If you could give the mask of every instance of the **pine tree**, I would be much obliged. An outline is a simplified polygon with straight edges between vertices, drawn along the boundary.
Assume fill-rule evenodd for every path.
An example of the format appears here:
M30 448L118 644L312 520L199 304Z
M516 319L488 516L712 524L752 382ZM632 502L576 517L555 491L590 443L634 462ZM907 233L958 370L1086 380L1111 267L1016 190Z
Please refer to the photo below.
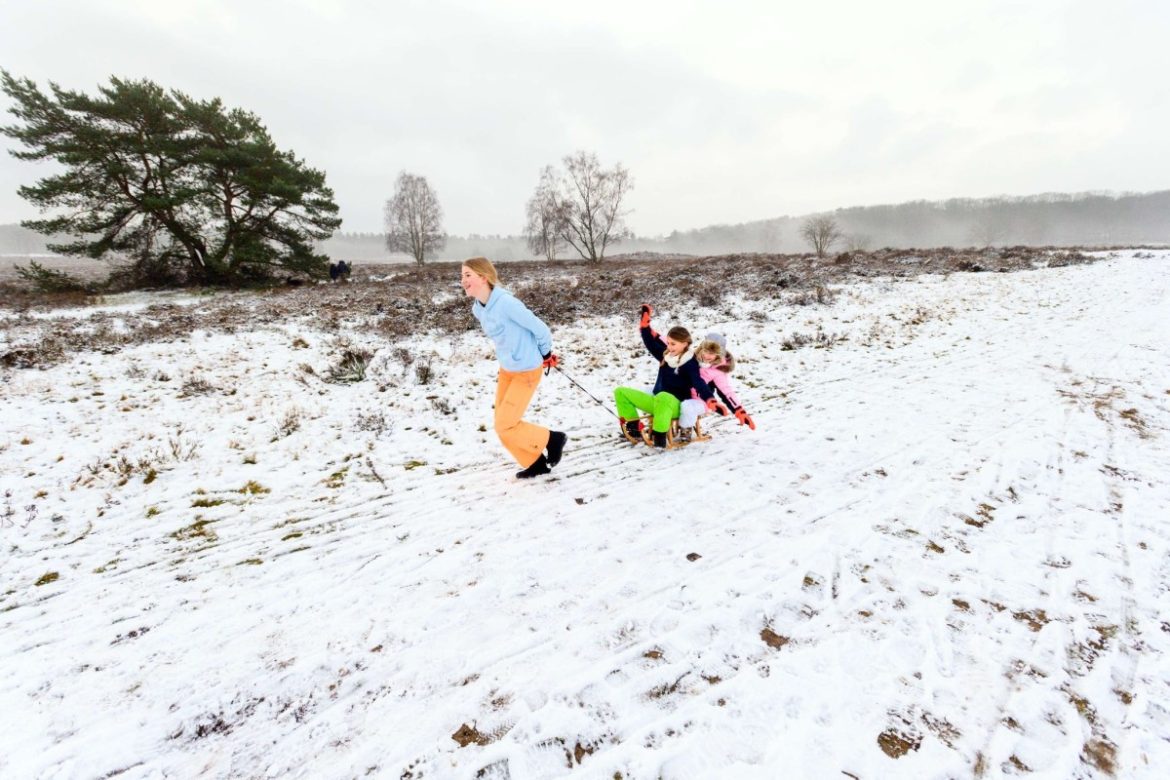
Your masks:
M21 160L57 162L64 170L18 190L21 196L51 216L21 223L46 235L69 236L73 241L48 245L55 252L128 262L140 283L237 284L270 277L280 269L323 277L329 258L314 252L314 242L328 238L342 223L323 173L308 167L292 153L278 149L257 117L240 109L227 109L218 98L204 102L146 80L132 82L114 78L93 97L51 84L47 95L28 79L17 79L1 69L2 89L11 99L18 124L0 128L0 132L22 143L25 149L11 153Z

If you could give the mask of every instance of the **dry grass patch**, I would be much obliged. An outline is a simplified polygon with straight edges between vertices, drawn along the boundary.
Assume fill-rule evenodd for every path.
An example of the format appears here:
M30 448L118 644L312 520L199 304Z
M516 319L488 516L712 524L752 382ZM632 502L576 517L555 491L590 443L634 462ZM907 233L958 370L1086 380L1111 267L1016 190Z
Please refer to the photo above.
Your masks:
M510 262L499 266L506 286L518 292L532 311L553 326L574 322L582 316L633 315L651 290L656 302L717 308L724 305L723 291L732 290L747 301L775 301L782 290L797 303L832 305L833 287L872 277L910 278L920 274L959 271L967 260L989 270L1014 271L1097 260L1075 251L1054 254L1049 249L1016 247L979 252L975 262L971 251L954 249L858 251L849 253L848 262L822 263L810 254L736 254L701 257L664 256L636 257L614 256L599 264L576 260ZM50 365L73 352L113 350L137 344L184 340L193 332L230 333L265 324L302 322L317 329L341 333L358 317L378 335L395 340L427 332L458 334L478 327L458 286L460 263L448 262L410 268L383 278L342 285L318 284L243 291L207 291L197 307L162 302L134 312L96 312L85 318L17 319L7 326L12 347L0 357L0 367L21 368ZM93 305L95 298L81 294L50 295L22 293L5 297L7 308L19 314ZM308 343L298 337L292 343L296 349Z

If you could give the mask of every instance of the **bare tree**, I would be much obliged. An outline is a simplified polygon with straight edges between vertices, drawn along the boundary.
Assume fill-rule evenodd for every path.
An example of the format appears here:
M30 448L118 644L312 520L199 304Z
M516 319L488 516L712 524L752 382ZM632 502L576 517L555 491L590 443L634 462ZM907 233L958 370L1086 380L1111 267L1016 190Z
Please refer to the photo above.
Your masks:
M391 252L402 252L412 255L418 264L423 264L427 255L443 248L446 242L442 227L442 211L435 193L425 178L402 171L398 176L394 196L385 203L386 245Z
M565 210L559 196L556 172L552 166L546 166L543 170L536 190L527 203L525 235L529 249L535 254L545 256L548 261L555 261L558 248L563 244L562 233L565 228Z
M627 212L622 211L622 201L633 185L628 171L618 163L611 169L602 168L595 153L580 151L564 158L565 173L561 178L558 195L562 217L560 235L582 258L592 261L601 261L608 246L632 235L623 222Z
M839 230L836 220L832 216L826 215L809 216L802 222L799 232L800 236L811 245L818 257L823 257L830 247L845 235Z
M976 218L968 232L968 238L977 246L983 249L987 249L998 243L1002 242L1007 232L1002 221L989 211L985 211Z
M849 252L866 252L870 250L872 243L870 236L866 234L857 233L853 233L844 237L846 242L846 247Z

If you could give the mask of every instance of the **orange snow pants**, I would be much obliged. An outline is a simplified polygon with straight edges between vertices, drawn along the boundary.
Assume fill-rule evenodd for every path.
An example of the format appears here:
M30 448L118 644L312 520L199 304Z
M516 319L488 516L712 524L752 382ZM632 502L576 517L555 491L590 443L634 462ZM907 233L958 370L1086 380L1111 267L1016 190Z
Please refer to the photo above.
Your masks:
M520 466L526 468L536 461L548 444L550 434L549 429L526 422L521 419L533 397L542 376L542 366L530 371L512 372L500 368L495 403L494 428L501 442Z

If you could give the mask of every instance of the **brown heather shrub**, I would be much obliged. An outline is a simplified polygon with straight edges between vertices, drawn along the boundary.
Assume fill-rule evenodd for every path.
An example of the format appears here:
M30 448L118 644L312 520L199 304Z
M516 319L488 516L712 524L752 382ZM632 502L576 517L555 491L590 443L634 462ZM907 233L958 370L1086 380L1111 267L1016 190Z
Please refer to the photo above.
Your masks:
M729 293L750 301L831 304L830 288L858 279L981 270L1007 271L1092 262L1096 259L1074 249L1013 247L980 251L968 249L886 249L852 252L821 263L814 256L749 253L709 257L663 256L612 257L598 264L581 261L524 261L498 264L502 285L516 293L532 311L554 327L587 316L627 316L634 322L641 303L648 302L658 308L692 305L718 308ZM476 329L470 303L458 285L460 263L446 262L422 266L369 266L379 280L353 278L349 284L309 284L212 295L194 305L157 304L135 313L93 314L87 324L71 317L40 321L17 319L6 322L11 344L24 344L0 356L0 366L12 368L48 365L69 353L86 350L113 350L136 344L184 339L195 329L224 334L267 324L284 323L343 334L362 327L390 340L404 340L422 333L457 334ZM93 302L88 294L21 294L4 299L7 309L21 314Z
M414 366L416 379L420 385L428 385L435 377L430 357L418 361Z
M9 368L47 368L65 359L65 346L58 338L48 336L35 345L21 346L14 347L0 354L0 367Z

